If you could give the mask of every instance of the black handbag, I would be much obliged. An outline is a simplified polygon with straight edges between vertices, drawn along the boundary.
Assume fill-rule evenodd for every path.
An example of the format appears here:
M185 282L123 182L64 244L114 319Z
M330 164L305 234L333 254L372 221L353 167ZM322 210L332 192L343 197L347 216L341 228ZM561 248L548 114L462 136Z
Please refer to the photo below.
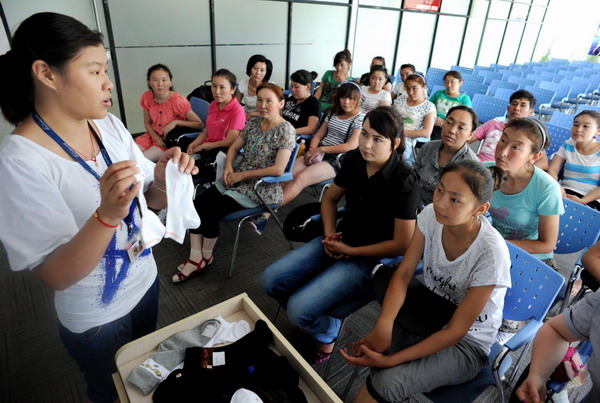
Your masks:
M315 238L324 234L323 226L321 221L316 222L310 218L320 213L321 202L312 202L298 207L291 211L286 218L283 225L283 231L284 235L289 241L298 242L307 242Z
M408 286L404 303L394 322L413 334L426 337L440 330L448 324L456 309L457 305L430 290L414 276ZM384 265L378 269L372 279L373 286L378 300L382 304L391 278L397 267L386 266Z

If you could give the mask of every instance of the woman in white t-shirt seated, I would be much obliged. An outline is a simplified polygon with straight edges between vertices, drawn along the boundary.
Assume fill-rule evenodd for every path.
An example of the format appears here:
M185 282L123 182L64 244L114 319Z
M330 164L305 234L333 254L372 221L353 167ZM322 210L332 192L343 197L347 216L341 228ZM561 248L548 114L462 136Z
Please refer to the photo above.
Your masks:
M414 73L406 77L404 87L407 95L397 97L394 102L394 106L400 113L404 120L406 141L405 158L410 165L415 162L415 147L420 143L424 143L429 141L434 126L436 115L435 105L426 99L425 93L427 88L426 80L422 75Z
M244 107L247 120L254 116L259 116L256 106L257 96L257 89L260 84L268 82L271 76L273 68L272 62L263 55L258 54L250 57L247 63L246 73L250 78L242 80L238 84L236 98Z
M392 102L390 92L383 89L388 77L387 71L384 66L374 65L371 69L369 77L369 86L361 85L361 112L365 114L379 106L390 106Z

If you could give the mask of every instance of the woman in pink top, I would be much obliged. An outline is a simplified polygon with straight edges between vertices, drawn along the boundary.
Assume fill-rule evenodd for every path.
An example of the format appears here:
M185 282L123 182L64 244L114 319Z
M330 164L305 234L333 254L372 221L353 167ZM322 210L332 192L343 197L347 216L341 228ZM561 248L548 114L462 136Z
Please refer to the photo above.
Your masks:
M203 168L213 163L219 151L225 152L238 137L245 125L246 117L244 109L234 96L236 79L235 75L226 69L220 69L213 74L211 80L211 90L215 100L210 105L206 125L206 130L202 133L187 146L180 140L180 146L190 154L200 153L201 157L197 164L200 168L200 174L203 178L207 173ZM214 171L210 170L209 177L214 176Z
M149 90L142 95L140 104L144 112L144 126L148 132L136 138L136 142L147 158L154 162L158 161L166 149L165 138L172 130L176 129L182 134L188 132L198 131L204 127L204 123L192 110L189 101L172 90L172 73L166 65L157 64L149 68L147 75Z

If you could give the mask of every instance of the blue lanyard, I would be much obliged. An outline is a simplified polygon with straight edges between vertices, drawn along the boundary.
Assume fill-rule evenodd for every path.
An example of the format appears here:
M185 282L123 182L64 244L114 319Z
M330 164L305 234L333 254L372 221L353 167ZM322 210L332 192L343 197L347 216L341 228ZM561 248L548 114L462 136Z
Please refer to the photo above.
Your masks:
M101 176L95 171L69 146L67 142L62 139L41 117L34 109L32 112L32 116L34 120L43 131L51 138L78 163L99 181ZM132 207L129 214L124 220L128 227L128 232L131 233L138 230L134 223L133 216L133 212L138 205L136 196L132 203ZM98 143L102 155L106 163L107 167L111 165L112 161L103 143L95 131L90 127L90 129L94 135ZM141 215L141 209L140 211L140 217Z
M77 162L99 181L100 177L98 173L91 168L61 137L49 127L46 123L34 109L32 113L33 118L40 128ZM96 138L101 152L107 166L111 166L112 161L103 143L94 130L92 132Z

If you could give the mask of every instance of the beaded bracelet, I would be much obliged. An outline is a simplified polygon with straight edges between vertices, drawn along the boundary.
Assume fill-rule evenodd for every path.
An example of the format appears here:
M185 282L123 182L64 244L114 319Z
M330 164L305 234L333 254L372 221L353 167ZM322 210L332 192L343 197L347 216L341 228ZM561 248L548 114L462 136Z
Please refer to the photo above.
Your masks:
M103 221L100 217L98 211L98 209L96 209L94 213L94 217L103 225L109 228L113 228L111 229L117 228L120 224L115 225L111 225Z

